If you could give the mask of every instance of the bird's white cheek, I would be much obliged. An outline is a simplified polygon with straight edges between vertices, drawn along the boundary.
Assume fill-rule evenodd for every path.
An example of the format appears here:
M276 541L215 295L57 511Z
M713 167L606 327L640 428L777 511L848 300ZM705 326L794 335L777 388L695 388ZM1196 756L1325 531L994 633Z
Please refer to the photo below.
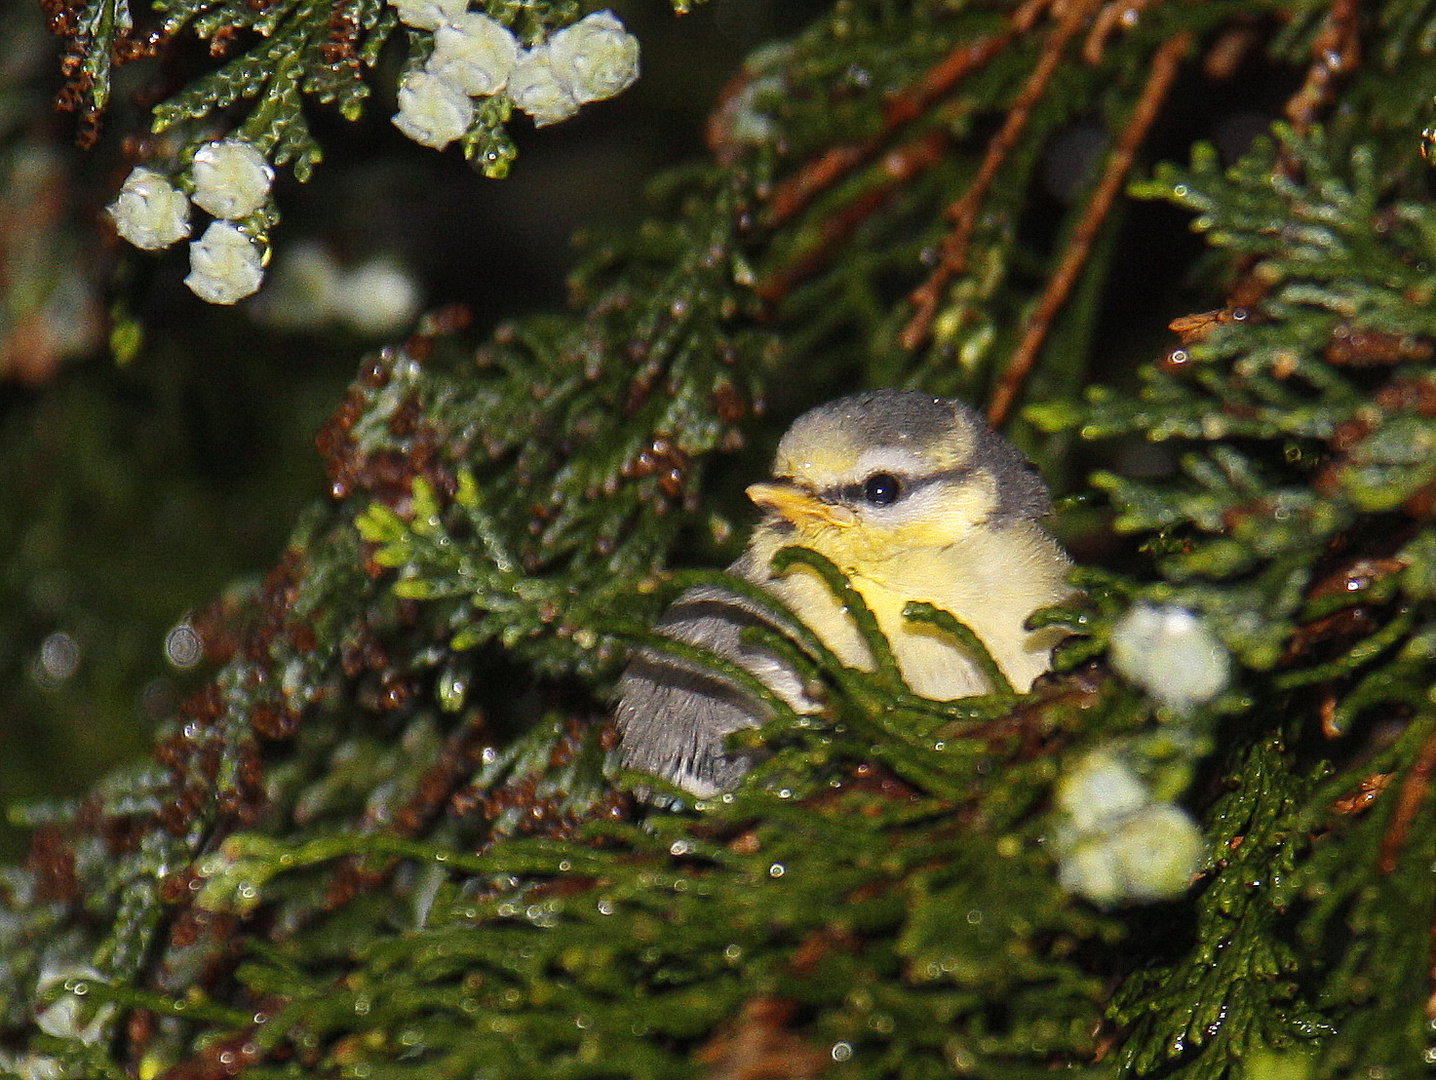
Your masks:
M989 477L981 476L962 486L942 489L935 493L930 503L913 514L911 524L907 531L906 542L913 545L941 546L966 540L976 532L987 528L999 502Z

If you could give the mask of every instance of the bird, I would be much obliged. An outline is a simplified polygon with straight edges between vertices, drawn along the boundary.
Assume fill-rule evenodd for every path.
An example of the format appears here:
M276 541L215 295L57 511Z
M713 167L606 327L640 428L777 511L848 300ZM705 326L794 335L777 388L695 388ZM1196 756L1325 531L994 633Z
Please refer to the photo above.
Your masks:
M950 700L993 691L981 667L959 642L929 623L911 621L902 614L909 601L924 601L949 612L976 633L1013 688L1022 693L1050 666L1051 650L1064 634L1059 626L1029 630L1025 623L1033 611L1071 598L1070 558L1041 524L1053 508L1046 485L1017 448L964 403L917 391L877 388L847 395L802 413L779 442L769 478L745 490L762 514L741 556L727 570L774 595L846 665L872 671L872 653L842 605L811 565L796 563L780 575L770 568L774 554L791 545L808 548L834 563L872 611L909 689L924 698ZM655 776L702 800L735 788L753 764L751 755L726 749L729 734L770 721L772 711L758 696L712 668L647 646L639 649L619 681L615 716L618 732L617 763L624 769ZM735 662L800 714L820 712L820 704L784 658L742 633L748 627L784 628L766 609L729 589L705 583L681 593L655 625L656 633Z

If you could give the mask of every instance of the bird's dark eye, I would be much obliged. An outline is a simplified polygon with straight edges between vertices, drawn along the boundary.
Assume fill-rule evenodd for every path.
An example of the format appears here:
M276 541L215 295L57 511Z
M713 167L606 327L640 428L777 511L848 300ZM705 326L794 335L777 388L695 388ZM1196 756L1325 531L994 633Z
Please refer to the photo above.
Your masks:
M888 473L876 473L867 478L863 486L863 497L871 505L878 507L886 507L897 501L902 493L902 484L898 478Z

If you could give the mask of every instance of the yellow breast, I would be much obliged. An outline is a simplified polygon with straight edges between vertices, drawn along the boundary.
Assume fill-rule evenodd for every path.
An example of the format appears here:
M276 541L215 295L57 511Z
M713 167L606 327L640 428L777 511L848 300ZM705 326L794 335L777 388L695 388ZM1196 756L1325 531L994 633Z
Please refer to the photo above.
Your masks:
M1049 665L1051 648L1061 636L1061 630L1027 631L1024 622L1038 608L1059 602L1072 592L1064 579L1070 564L1056 543L1034 523L1020 523L1003 529L981 532L947 547L906 549L875 560L834 559L872 611L891 646L905 681L915 693L942 701L986 692L992 689L978 667L951 638L932 625L905 620L901 612L909 601L925 601L951 613L976 633L1016 689L1024 692ZM800 615L845 664L871 670L873 659L848 613L841 607L816 573L799 564L781 578L761 582ZM789 541L777 534L754 540L752 567L766 567L773 553Z

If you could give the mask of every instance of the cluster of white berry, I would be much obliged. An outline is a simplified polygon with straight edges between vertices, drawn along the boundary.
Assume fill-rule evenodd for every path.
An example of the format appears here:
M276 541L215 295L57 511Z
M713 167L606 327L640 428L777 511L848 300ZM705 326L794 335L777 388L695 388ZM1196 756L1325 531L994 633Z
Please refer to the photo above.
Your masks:
M339 261L325 246L313 240L300 240L285 246L278 254L265 291L251 306L250 314L259 321L286 330L313 331L338 326L367 337L382 336L400 331L418 315L423 301L418 283L400 261L384 255L373 255L348 264Z
M1059 859L1059 880L1064 888L1105 907L1125 901L1147 902L1176 898L1188 889L1207 849L1199 827L1186 811L1169 800L1160 799L1116 754L1100 750L1088 754L1057 783L1056 804L1062 815L1053 843Z
M1085 756L1059 780L1055 799L1061 815L1054 839L1061 883L1067 890L1102 905L1170 899L1186 891L1206 852L1199 826L1185 810L1153 790L1118 752L1100 749ZM1223 693L1231 681L1231 658L1225 646L1201 616L1185 608L1142 601L1133 605L1112 627L1109 655L1114 669L1161 705L1173 747L1195 738L1182 727L1188 716Z
M1112 664L1125 678L1144 689L1155 700L1177 714L1187 714L1219 695L1230 682L1230 658L1226 648L1200 616L1184 608L1141 601L1134 605L1114 624L1109 645Z
M585 103L610 98L630 86L638 76L639 44L610 10L593 13L528 48L521 47L513 32L485 13L467 11L467 0L393 0L401 21L410 26L434 31L434 49L423 69L407 74L398 92L399 111L392 120L411 139L440 150L466 133L475 119L475 99L504 94L539 127L569 118Z
M184 281L195 294L213 304L232 304L258 290L263 278L269 249L248 234L241 222L265 205L275 173L259 149L247 141L232 138L208 143L195 152L188 175L191 191L188 195L165 176L147 167L136 167L127 178L116 201L108 208L120 236L146 251L165 248L190 235L191 202L215 218L200 237L190 243L191 270Z
M596 12L524 49L511 31L485 13L467 11L467 0L392 0L402 22L434 33L434 48L423 69L409 73L400 84L395 124L417 143L441 149L465 134L475 121L476 99L503 94L541 127L570 117L585 103L610 98L630 86L638 76L639 44L610 10ZM131 172L109 211L119 235L143 250L161 250L191 235L191 207L197 206L214 218L199 238L190 242L190 272L184 281L195 294L213 304L233 304L259 290L270 255L267 239L248 220L268 202L275 173L258 146L237 137L207 143L195 152L188 169L175 178L141 165Z

